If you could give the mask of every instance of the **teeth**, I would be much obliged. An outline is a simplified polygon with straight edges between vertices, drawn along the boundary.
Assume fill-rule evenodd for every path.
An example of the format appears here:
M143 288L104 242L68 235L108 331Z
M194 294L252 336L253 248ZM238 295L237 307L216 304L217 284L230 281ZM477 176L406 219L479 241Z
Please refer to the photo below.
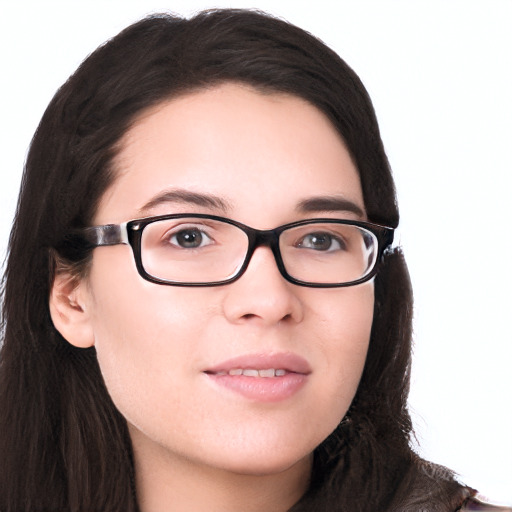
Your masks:
M254 369L244 369L242 373L244 376L253 377L258 377L259 375L259 371Z
M254 369L240 369L232 369L227 372L230 376L239 376L241 375L251 377L260 377L267 378L278 377L286 375L286 370L282 369L264 369L260 370ZM226 371L221 371L223 372L218 372L219 375L226 375Z

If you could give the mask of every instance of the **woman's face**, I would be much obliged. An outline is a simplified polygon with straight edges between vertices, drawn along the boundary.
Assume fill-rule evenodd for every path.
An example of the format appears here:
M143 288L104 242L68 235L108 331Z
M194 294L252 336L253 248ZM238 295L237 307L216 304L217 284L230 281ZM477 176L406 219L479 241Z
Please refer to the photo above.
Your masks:
M244 275L234 283L218 287L192 288L153 284L139 277L129 245L95 248L89 276L78 288L103 376L112 399L129 424L136 455L145 450L172 461L186 460L194 464L246 474L272 474L309 462L311 452L334 430L347 411L358 386L366 356L373 313L373 282L345 288L321 289L302 287L289 283L280 275L270 248L258 247ZM119 223L135 218L172 213L203 213L225 216L255 228L267 229L305 218L323 217L364 220L364 205L358 173L340 137L324 115L300 98L279 94L263 94L243 85L227 84L162 103L139 119L126 135L115 163L118 177L104 195L94 220L95 224ZM305 201L325 197L349 201L361 209L361 215L337 204L322 205L322 201ZM241 369L262 371L256 376L228 374ZM264 377L273 369L287 370L284 376Z

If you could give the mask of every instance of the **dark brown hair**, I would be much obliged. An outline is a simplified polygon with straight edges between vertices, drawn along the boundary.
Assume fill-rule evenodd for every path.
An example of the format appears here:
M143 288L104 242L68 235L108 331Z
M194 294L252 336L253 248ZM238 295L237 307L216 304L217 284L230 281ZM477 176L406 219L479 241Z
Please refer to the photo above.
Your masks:
M91 254L65 243L67 232L89 224L102 194L115 177L112 166L121 138L144 110L173 97L226 82L241 82L268 92L283 92L302 97L322 111L332 122L349 149L360 175L369 220L396 227L399 219L393 182L371 102L359 78L338 56L317 39L297 27L258 12L241 10L216 10L204 12L188 20L169 15L154 15L127 28L88 57L56 94L47 109L33 139L27 159L4 278L3 331L0 376L0 512L41 511L137 511L132 454L126 423L111 401L102 379L94 349L78 349L68 344L54 328L49 314L48 298L55 270L55 256L74 265L86 264ZM369 353L361 382L349 413L334 433L316 450L311 488L293 510L358 511L405 510L413 487L429 504L435 494L446 502L460 503L464 494L447 471L442 478L428 473L410 449L411 424L407 408L411 346L412 295L405 262L399 249L386 254L375 282L375 311Z

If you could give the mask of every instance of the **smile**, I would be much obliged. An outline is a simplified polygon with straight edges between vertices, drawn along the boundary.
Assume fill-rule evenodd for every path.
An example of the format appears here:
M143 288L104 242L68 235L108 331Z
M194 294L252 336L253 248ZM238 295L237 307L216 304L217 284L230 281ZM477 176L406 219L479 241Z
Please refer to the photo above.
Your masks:
M306 384L312 371L308 362L298 355L289 353L279 354L252 354L234 358L204 370L203 372L216 389L222 392L226 389L229 394L235 394L253 402L269 403L283 401L289 399L299 392Z
M222 375L239 376L241 375L249 377L259 377L266 378L281 377L290 372L284 369L275 369L271 368L267 369L260 369L262 370L247 368L249 369L236 368L238 369L232 369L228 371L222 370L218 372L215 372L215 375Z

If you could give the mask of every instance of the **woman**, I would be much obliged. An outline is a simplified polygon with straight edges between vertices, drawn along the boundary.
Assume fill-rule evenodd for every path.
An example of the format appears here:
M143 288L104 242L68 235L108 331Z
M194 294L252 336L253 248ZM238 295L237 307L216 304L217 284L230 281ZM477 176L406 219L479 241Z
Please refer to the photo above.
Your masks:
M475 491L457 483L450 471L419 460L410 449L411 424L406 405L409 376L412 296L403 256L391 243L398 216L393 183L370 100L356 75L328 48L296 27L255 12L227 10L203 13L190 20L158 15L131 26L91 55L58 92L43 117L31 146L11 240L4 292L5 337L0 378L0 456L4 462L0 491L0 511L227 510L472 510Z

